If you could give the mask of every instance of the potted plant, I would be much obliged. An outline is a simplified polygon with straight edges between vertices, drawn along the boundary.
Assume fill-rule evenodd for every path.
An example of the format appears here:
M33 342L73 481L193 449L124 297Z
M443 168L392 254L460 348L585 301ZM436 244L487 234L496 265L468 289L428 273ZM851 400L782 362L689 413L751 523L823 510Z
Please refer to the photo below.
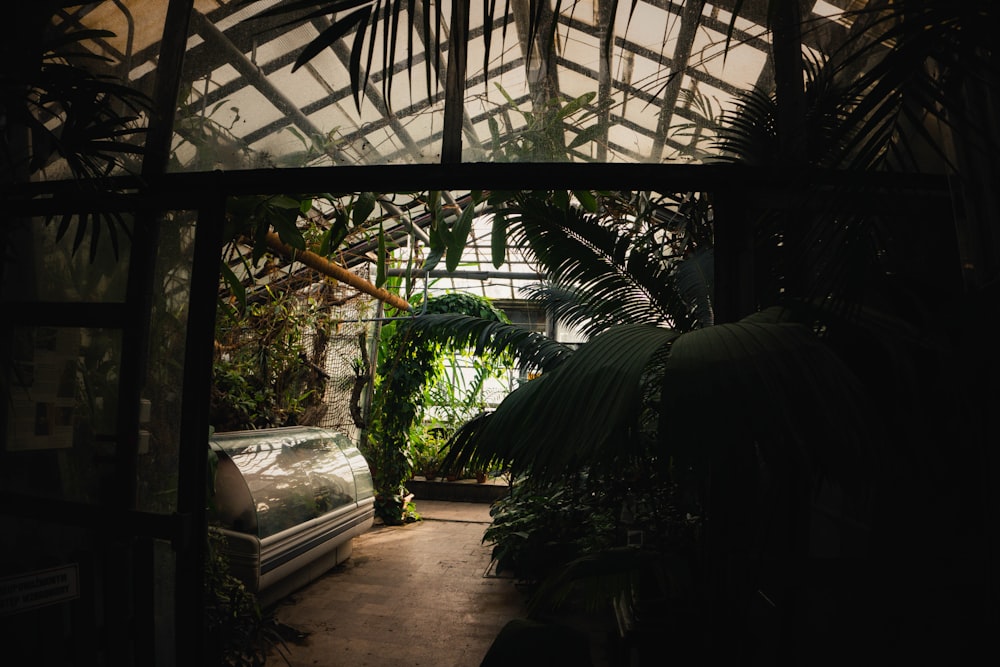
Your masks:
M440 473L443 454L442 446L445 441L435 429L424 424L411 427L408 442L408 456L411 465L412 475L422 475L428 482L436 479Z

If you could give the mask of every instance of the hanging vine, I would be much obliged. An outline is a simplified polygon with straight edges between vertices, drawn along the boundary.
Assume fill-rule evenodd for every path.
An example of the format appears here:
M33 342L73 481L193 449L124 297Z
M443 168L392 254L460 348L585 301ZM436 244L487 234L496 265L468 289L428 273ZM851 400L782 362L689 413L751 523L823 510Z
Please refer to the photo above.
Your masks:
M384 325L382 335L384 344L377 374L370 437L365 454L372 469L376 493L376 512L386 524L394 525L418 519L404 484L410 473L410 464L406 455L408 431L423 407L425 385L433 380L439 369L438 359L444 351L441 344L410 327L407 320L398 320ZM428 299L425 312L464 314L493 321L508 322L508 318L486 299L475 295L454 293Z

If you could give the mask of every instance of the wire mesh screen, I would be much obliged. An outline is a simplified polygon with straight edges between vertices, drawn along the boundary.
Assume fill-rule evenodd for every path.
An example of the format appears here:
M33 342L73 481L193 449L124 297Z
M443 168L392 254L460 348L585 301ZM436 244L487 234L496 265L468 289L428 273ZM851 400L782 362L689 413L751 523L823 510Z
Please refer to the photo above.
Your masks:
M369 319L376 306L371 298L355 291L352 297L330 310L335 322L326 341L314 332L309 336L311 345L315 349L325 344L325 348L322 352L322 367L326 376L325 391L313 424L345 433L356 443L360 435L359 422L365 418L364 402L367 398L372 371L368 355L375 328Z
M217 329L213 395L213 422L217 431L292 425L320 426L343 433L357 443L361 431L372 371L369 351L377 332L374 320L379 311L376 300L348 285L327 279L308 269L293 272L277 271L247 298L247 316L234 321L222 321ZM367 280L367 265L352 269Z
M312 330L305 334L308 345L325 377L322 397L308 423L344 433L353 441L358 442L365 413L364 404L369 391L372 371L369 355L372 339L378 333L372 320L377 313L377 303L374 299L343 283L324 282L324 297L322 302L330 322L329 330ZM367 264L355 268L354 272L368 279Z

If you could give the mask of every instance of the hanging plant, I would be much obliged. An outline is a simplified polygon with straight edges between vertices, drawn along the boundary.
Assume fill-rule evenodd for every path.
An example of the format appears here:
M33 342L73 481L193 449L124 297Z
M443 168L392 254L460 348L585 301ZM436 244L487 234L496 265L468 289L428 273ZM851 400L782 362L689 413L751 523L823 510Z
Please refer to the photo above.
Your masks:
M425 400L424 387L438 375L443 348L440 343L411 325L412 321L398 320L383 327L383 348L380 353L380 363L377 375L370 440L365 454L372 469L376 493L376 511L385 523L392 525L414 520L418 517L409 501L404 482L410 477L412 465L407 456L407 435L411 426L423 408ZM508 318L485 298L457 293L427 299L425 314L451 313L467 315L498 322L509 322Z

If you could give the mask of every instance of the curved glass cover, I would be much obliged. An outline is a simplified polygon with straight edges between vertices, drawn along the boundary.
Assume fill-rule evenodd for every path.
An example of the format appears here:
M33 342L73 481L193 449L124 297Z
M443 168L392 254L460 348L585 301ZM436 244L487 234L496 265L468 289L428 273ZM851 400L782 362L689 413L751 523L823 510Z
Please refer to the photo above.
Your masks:
M249 501L256 516L255 522L237 508L227 508L227 516L243 516L244 520L227 527L246 532L254 532L263 539L341 508L356 505L358 501L372 496L372 482L365 461L353 444L343 434L312 427L289 427L234 433L216 434L210 441L236 465L249 491ZM217 485L233 485L233 489L218 488L218 496L231 498L246 497L238 488L239 480L217 477Z

